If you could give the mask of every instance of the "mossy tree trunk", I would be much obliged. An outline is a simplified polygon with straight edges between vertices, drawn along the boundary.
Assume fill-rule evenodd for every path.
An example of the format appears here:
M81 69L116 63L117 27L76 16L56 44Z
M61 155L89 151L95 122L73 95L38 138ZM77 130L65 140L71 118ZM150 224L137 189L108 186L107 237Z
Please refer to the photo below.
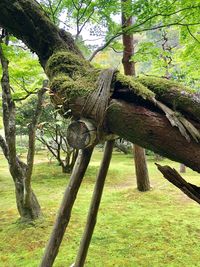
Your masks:
M145 150L141 147L137 145L133 145L134 155L135 168L137 185L137 189L142 192L150 190L150 186L148 170L145 153ZM132 76L136 76L135 62L131 59L134 54L134 41L133 34L125 34L125 32L122 36L123 46L123 57L122 61L124 69L124 74L127 75ZM122 0L121 5L122 3L122 29L133 25L132 18L132 17L127 18L127 16L125 10L126 10L123 5L131 5L131 1L129 0Z
M194 170L200 172L200 146L192 137L188 141L181 134L178 128L171 125L164 112L155 102L158 100L177 112L178 111L199 130L200 128L200 112L199 97L193 90L188 90L174 82L160 79L148 78L135 79L126 77L116 72L112 84L113 91L106 118L107 130L143 147L150 149L164 156L183 163ZM0 19L0 25L25 42L31 50L36 52L42 65L51 81L52 99L55 105L62 105L61 111L66 114L69 110L75 119L83 116L82 111L85 102L89 94L96 89L96 83L99 71L94 68L86 61L85 61L70 35L52 24L35 1L27 0L1 0L0 5L1 14ZM86 116L95 120L95 116L91 113Z

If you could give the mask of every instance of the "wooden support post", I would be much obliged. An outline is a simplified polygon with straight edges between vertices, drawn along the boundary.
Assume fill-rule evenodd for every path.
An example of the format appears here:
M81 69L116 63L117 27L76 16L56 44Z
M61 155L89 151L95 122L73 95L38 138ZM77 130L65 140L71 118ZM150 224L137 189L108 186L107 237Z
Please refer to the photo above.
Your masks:
M72 266L76 267L80 267L84 266L85 258L86 260L87 253L92 236L96 222L98 211L100 204L101 199L104 186L105 180L111 159L114 142L114 140L110 140L112 141L107 141L105 146L103 158L101 164L97 178L92 198L90 208L84 233L80 244L79 251L77 256L76 261Z
M73 170L68 187L66 189L60 208L50 239L46 247L45 251L40 267L51 267L58 253L59 248L64 235L65 231L70 219L71 213L72 208L76 198L77 193L81 184L83 178L91 157L93 149L93 147L88 148L79 151L79 154L74 167Z

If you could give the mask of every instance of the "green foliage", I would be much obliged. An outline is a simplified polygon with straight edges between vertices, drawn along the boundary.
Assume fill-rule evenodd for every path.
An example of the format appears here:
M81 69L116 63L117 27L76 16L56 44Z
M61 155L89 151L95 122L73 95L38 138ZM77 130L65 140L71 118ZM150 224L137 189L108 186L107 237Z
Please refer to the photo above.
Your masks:
M185 80L185 82L191 86L196 87L198 90L200 85L199 72L200 50L200 39L198 36L199 27L197 26L190 26L188 31L187 27L181 29L180 34L180 43L182 47L177 53L176 57L179 62L179 73L178 71L179 76L177 75L180 81Z
M9 61L9 67L10 83L13 90L13 94L12 95L14 99L22 98L27 95L27 91L32 92L36 90L36 88L41 88L42 82L46 76L43 71L38 61L37 56L29 51L22 42L13 37L11 37L9 46L2 44L4 51L5 55ZM1 74L1 68L0 70L0 76Z
M158 30L141 35L135 37L138 42L135 50L135 54L132 58L137 64L137 74L146 74L150 76L165 77L175 80L198 90L199 86L198 63L200 58L199 47L198 42L194 40L188 32L186 28L179 29L178 27L168 29ZM184 32L186 34L184 38L180 35Z
M139 42L137 49L137 51L134 56L133 54L132 60L135 62L143 62L152 60L158 57L160 57L161 51L161 49L157 47L155 47L154 43L150 41L142 41L141 43Z
M16 130L17 134L28 134L28 126L32 121L33 112L36 110L37 102L37 96L33 95L31 96L25 100L19 103L18 103L16 111Z

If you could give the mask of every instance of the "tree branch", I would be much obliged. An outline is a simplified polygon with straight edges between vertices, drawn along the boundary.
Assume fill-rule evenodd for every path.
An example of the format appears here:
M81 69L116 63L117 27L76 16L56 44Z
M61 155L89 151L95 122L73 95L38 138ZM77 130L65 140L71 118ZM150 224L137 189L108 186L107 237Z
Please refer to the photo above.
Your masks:
M154 30L163 28L177 25L182 26L190 26L199 25L200 23L200 22L192 23L184 23L176 22L170 23L163 25L157 25L157 26L140 29L137 29L148 22L153 19L160 16L163 17L169 17L179 13L186 10L191 9L195 9L200 8L200 5L196 5L198 6L188 7L184 8L171 13L167 14L158 13L151 16L141 22L142 23L136 24L138 23L134 24L131 28L130 26L123 29L123 31L120 31L113 36L103 45L96 49L92 54L89 59L89 61L92 61L95 56L101 51L105 49L110 43L124 33L129 34L127 33L132 33L132 34L141 32Z
M168 166L162 166L156 163L155 163L158 169L168 181L177 187L185 194L190 198L200 204L200 187L198 187L195 185L189 183L181 177L177 171Z
M194 35L191 31L188 25L186 27L188 32L192 37L192 38L200 44L200 42Z

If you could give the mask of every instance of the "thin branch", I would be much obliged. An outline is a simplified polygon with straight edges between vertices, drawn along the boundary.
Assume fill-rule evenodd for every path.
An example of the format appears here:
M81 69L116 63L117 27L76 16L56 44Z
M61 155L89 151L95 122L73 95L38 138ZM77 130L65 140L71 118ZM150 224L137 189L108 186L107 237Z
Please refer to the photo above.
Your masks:
M45 145L55 158L57 158L57 155L54 150L56 150L42 137L38 137L37 135L37 140L39 141L44 145Z
M55 15L59 7L62 2L62 0L60 0L57 5L54 11L54 15Z
M110 43L122 34L122 32L120 32L114 36L111 37L106 43L95 50L92 54L88 60L88 61L92 61L95 56L101 51L105 49Z
M134 26L132 27L128 27L123 29L123 31L120 31L113 36L103 45L96 49L92 54L89 59L89 61L92 61L95 56L101 51L105 49L111 42L120 36L125 33L139 33L141 32L154 30L177 25L180 26L192 26L199 25L200 23L200 22L190 23L183 23L179 22L182 21L185 17L181 19L177 22L175 22L163 25L158 25L154 27L140 29L136 29L139 27L145 24L149 21L155 18L160 16L163 17L169 17L173 15L177 14L183 11L190 9L195 9L200 8L200 4L196 6L183 8L168 14L164 14L160 13L155 14L149 17L145 20L138 24L134 24Z
M77 7L74 1L75 0L72 0L72 3L77 11L78 11L79 8Z
M51 0L48 0L49 7L52 17L52 18L55 25L55 17L54 10L53 9Z
M200 45L200 42L194 35L191 31L188 25L186 27L188 32L194 40L198 42Z
M110 46L110 47L115 53L119 53L120 54L124 52L122 51L117 51L114 47Z
M92 0L90 0L86 6L86 7L83 12L81 16L79 17L79 21L83 18L90 5L92 2Z
M156 17L169 17L177 14L181 12L190 9L188 10L200 8L200 5L197 5L197 6L182 8L184 9L180 9L168 14L157 13L151 16L145 20L138 24L135 24L131 27L128 29L133 30L135 28L137 28L143 25L149 21Z
M94 13L95 10L93 9L91 13L89 14L88 18L87 18L79 29L79 31L77 35L76 36L76 40L79 34L80 36L81 31L82 31L86 24L90 19Z
M18 101L22 101L26 99L31 95L35 95L38 93L36 92L32 91L34 92L28 92L27 95L23 96L25 97L17 98L13 98L13 101L18 102Z

